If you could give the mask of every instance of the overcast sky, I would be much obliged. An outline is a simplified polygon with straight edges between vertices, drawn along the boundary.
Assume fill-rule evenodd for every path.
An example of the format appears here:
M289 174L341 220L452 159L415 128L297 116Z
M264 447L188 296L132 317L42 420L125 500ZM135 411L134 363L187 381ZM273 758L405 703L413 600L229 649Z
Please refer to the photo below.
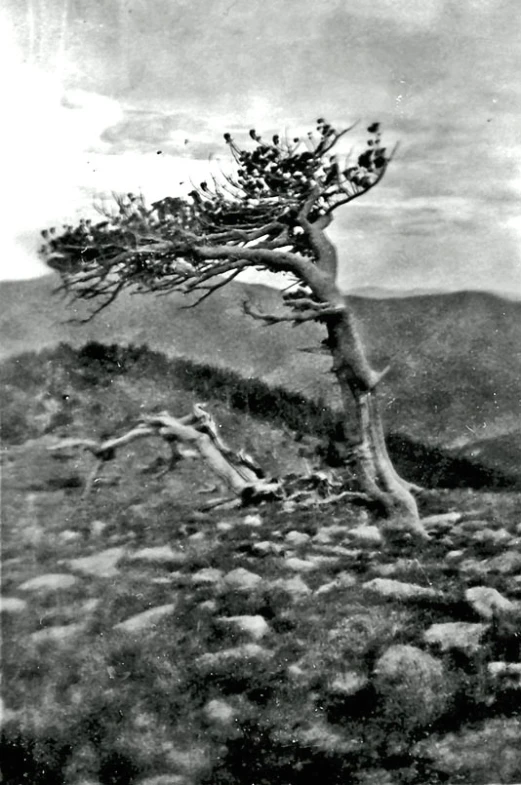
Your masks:
M521 8L518 0L10 0L4 0L0 39L0 66L3 74L1 153L5 158L2 214L9 235L2 239L2 277L29 277L42 272L35 255L39 229L91 210L94 194L142 189L151 199L176 192L192 176L199 180L209 167L209 156L227 158L222 132L246 130L279 131L312 128L320 115L339 126L361 119L360 129L379 119L389 142L400 140L399 154L379 188L338 213L332 232L340 244L343 285L443 289L482 288L521 295L521 83L519 79ZM364 140L357 131L351 143Z

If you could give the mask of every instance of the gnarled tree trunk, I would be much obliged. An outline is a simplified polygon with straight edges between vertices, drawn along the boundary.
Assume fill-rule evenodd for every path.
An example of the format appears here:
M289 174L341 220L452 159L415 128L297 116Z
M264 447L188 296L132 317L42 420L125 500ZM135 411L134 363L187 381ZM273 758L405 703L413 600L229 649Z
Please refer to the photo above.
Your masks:
M346 302L346 310L328 321L328 343L333 359L333 367L340 389L345 411L349 409L349 398L354 400L356 414L357 442L353 449L356 464L357 478L363 491L382 506L391 527L408 531L423 539L428 538L420 521L417 504L408 483L399 476L392 463L386 447L384 430L378 400L377 386L385 372L378 374L368 363L351 313Z

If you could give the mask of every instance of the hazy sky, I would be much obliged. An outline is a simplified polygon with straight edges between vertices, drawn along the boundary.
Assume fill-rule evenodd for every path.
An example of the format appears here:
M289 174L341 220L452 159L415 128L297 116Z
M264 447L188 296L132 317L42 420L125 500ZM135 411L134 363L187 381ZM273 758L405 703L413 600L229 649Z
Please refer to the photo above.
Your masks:
M39 229L90 210L95 193L142 189L151 199L175 192L190 177L204 177L210 155L228 158L221 134L255 126L265 132L312 128L320 115L339 125L361 120L353 145L370 121L382 121L389 142L400 140L400 151L381 186L337 215L332 234L340 243L343 284L354 287L372 285L402 288L486 288L521 295L521 84L518 74L520 63L521 7L518 0L11 0L5 0L0 38L0 64L3 76L1 147L7 179L1 198L8 236L2 239L4 277L28 277L41 271L35 256Z

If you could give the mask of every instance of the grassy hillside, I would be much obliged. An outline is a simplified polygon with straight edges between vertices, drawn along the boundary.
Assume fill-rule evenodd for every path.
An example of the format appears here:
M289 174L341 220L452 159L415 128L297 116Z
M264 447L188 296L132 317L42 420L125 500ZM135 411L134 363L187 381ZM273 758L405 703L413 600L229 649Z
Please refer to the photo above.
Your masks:
M405 433L420 441L463 449L477 440L494 439L520 431L521 411L521 304L484 293L466 292L394 299L350 298L374 365L382 367L391 362L392 368L383 388L385 418L388 429ZM323 336L322 328L307 325L294 329L283 325L267 328L242 315L241 302L249 296L264 310L276 310L280 295L269 287L232 285L223 289L196 309L180 310L186 302L178 294L166 297L124 296L90 324L79 327L63 322L74 315L59 298L50 296L56 280L51 276L28 282L5 282L0 289L2 347L5 356L66 341L78 345L90 340L148 345L153 349L236 370L244 376L253 376L335 405L336 393L328 358L298 351L306 347L316 347Z
M309 444L298 443L282 416L295 417L295 399L255 383L244 387L228 373L212 374L206 366L170 362L148 351L90 348L75 351L67 347L13 359L2 368L9 433L3 445L2 617L4 688L0 750L3 784L14 785L310 785L322 777L330 785L418 785L515 783L521 780L521 650L518 632L521 619L520 494L443 489L423 496L421 510L432 539L420 551L382 539L372 511L345 503L292 510L273 503L254 509L203 512L214 478L195 460L186 458L175 471L159 477L166 458L152 439L131 444L110 462L86 503L79 496L93 459L85 454L48 452L57 435L97 436L126 429L141 412L165 409L183 415L203 393L226 441L251 452L272 472L304 470ZM328 423L318 409L304 407L307 427L319 431ZM415 461L408 442L400 446Z

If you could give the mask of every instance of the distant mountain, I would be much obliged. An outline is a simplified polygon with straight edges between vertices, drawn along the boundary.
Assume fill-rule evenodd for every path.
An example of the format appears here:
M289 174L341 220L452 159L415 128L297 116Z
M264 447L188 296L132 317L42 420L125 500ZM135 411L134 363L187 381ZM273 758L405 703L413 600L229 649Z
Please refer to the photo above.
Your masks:
M392 430L406 433L421 440L463 450L480 440L494 439L494 455L501 451L501 438L508 436L508 456L521 455L521 303L482 292L454 293L382 298L349 296L371 358L376 367L393 366L381 389L386 425ZM242 302L249 297L265 312L280 309L280 293L266 286L229 284L196 308L182 308L191 302L179 294L162 297L125 295L91 323L79 326L65 323L68 318L84 316L86 310L69 309L60 297L51 295L58 282L54 275L32 280L4 282L0 287L0 316L1 357L66 342L76 345L91 341L143 344L164 352L232 368L247 376L255 376L333 403L337 400L330 358L301 350L318 348L325 331L316 325L266 327L243 314Z

